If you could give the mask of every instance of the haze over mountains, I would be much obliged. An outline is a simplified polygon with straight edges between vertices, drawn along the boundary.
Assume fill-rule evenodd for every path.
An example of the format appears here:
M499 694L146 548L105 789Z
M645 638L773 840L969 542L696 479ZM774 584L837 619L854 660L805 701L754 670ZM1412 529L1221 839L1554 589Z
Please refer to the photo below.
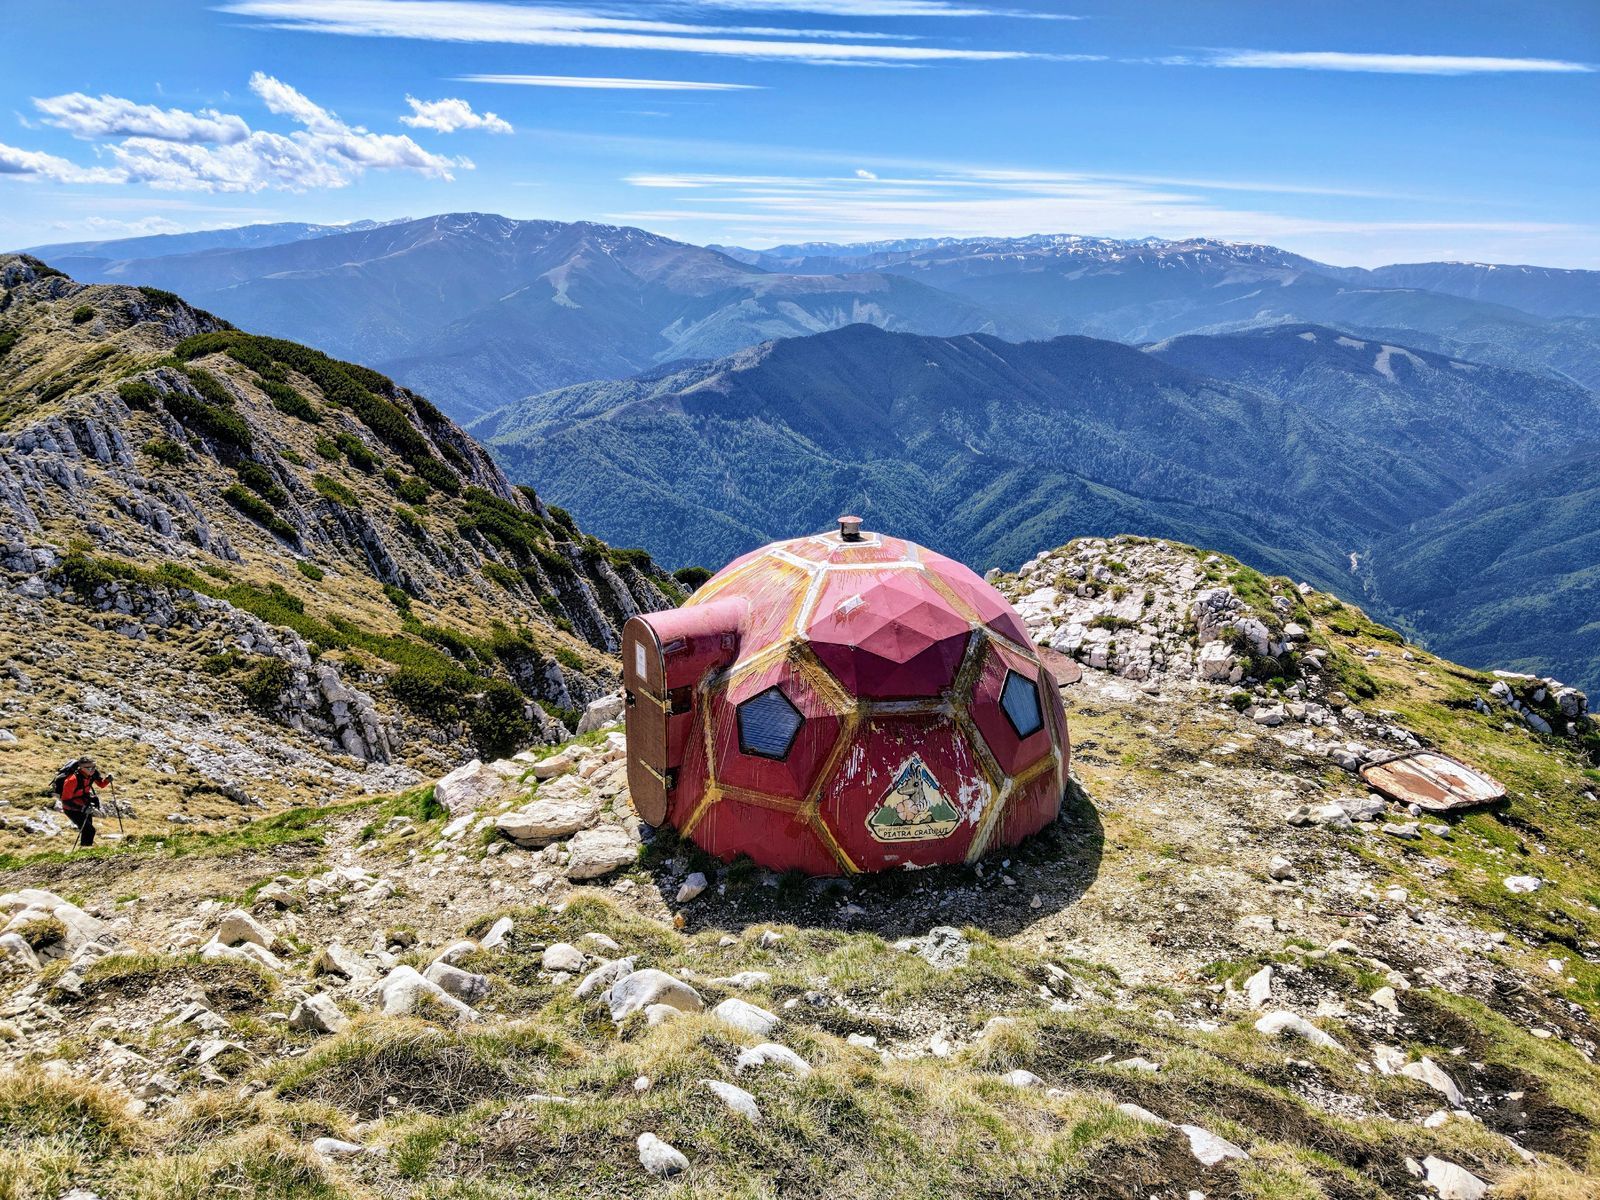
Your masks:
M1368 269L1331 266L1268 245L1053 235L799 244L760 250L694 246L633 228L449 214L351 226L282 225L46 248L53 261L80 278L168 288L232 321L380 368L475 426L517 481L537 486L610 541L641 544L668 562L714 565L760 541L828 521L842 505L981 566L1013 564L1073 535L1134 530L1222 547L1361 598L1445 652L1471 661L1529 666L1600 684L1600 600L1590 533L1600 522L1600 501L1584 475L1600 445L1600 272L1470 263L1415 263Z

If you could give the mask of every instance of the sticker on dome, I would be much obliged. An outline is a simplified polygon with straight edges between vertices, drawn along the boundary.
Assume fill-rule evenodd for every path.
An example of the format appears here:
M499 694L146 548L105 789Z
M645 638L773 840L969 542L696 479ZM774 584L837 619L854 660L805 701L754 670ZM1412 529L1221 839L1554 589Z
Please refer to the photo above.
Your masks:
M960 814L943 792L934 776L918 755L913 754L898 769L891 784L867 819L868 832L878 841L891 842L940 839L951 833L959 824Z

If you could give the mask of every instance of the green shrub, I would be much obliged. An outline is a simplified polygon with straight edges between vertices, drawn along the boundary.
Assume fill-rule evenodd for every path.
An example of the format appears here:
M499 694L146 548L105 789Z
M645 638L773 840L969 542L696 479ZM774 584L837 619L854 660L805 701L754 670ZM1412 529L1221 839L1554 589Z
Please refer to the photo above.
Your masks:
M641 548L609 548L607 556L614 567L632 567L646 573L654 571L654 563L648 551Z
M383 586L384 595L397 610L404 614L410 615L412 601L412 597L399 586L386 582Z
M673 571L673 576L678 582L691 589L695 589L701 586L712 577L713 572L703 566L686 566Z
M370 472L378 466L379 459L362 440L350 433L340 433L335 435L335 442L347 460L359 469Z
M466 514L459 520L463 531L475 531L496 547L513 557L519 565L527 565L541 558L549 538L547 527L537 514L523 509L480 488L468 487L464 496Z
M86 323L94 318L96 313L92 305L84 304L76 307L71 314L72 324L79 325Z
M237 684L250 708L264 715L272 715L279 707L283 693L288 687L292 678L292 670L287 662L273 657L261 661Z
M396 487L396 493L403 500L411 504L420 504L425 503L432 489L422 478L412 477L401 480Z
M270 469L257 462L248 460L239 464L237 474L243 483L275 509L281 510L291 500L287 493L279 484Z
M153 410L161 403L161 394L149 381L140 379L122 381L117 388L118 394L125 404L134 409Z
M19 341L21 336L20 331L7 329L0 331L0 361L4 360Z
M324 474L319 473L313 476L313 489L325 499L338 503L348 508L360 508L360 497L348 486Z
M432 457L418 460L409 460L420 477L439 490L451 496L461 495L462 486L458 477L443 463Z
M1090 629L1106 629L1114 631L1136 627L1136 622L1110 614L1102 613L1093 618L1088 625Z
M193 433L239 449L246 449L251 445L252 437L249 427L232 408L232 396L213 375L197 368L185 368L185 375L200 394L200 400L181 391L174 391L163 397L163 403L170 414Z
M142 448L145 453L161 462L176 466L185 463L188 459L188 453L184 447L171 439L157 438L146 442Z
M306 560L296 560L296 568L302 576L313 581L321 581L325 576L325 571L317 565Z
M184 306L181 298L171 291L147 286L139 286L137 289L144 297L160 307L171 308Z
M275 408L286 414L309 423L319 423L321 419L320 415L306 397L289 385L269 378L261 378L260 383L261 388Z
M336 462L341 458L341 448L331 439L324 436L318 436L315 440L313 446L315 452L324 459L331 462Z
M242 668L246 662L245 656L239 651L234 649L230 649L219 653L208 656L202 661L201 667L207 674L220 676L233 670Z
M491 561L485 561L481 568L484 575L508 591L514 591L522 581L522 577L518 572L499 563Z
M291 541L297 541L299 535L295 528L276 514L271 507L259 497L238 483L225 488L222 494L223 499L243 515L261 525L276 535Z

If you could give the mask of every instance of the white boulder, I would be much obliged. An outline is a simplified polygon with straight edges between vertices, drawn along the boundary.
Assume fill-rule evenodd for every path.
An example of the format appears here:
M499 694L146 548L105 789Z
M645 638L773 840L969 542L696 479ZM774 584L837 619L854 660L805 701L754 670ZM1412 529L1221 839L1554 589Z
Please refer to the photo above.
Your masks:
M455 817L478 808L500 796L511 785L504 775L474 758L438 780L435 786L435 799Z
M662 1004L682 1012L696 1012L704 1010L704 1002L696 990L668 973L655 969L645 969L628 975L614 983L601 998L609 1007L613 1020L620 1022L632 1013L653 1005Z

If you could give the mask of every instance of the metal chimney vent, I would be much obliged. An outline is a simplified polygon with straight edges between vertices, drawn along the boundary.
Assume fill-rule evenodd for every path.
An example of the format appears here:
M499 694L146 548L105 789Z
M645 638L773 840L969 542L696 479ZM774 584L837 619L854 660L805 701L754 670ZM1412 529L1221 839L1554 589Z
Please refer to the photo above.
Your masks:
M837 520L840 536L843 541L852 542L861 540L862 518L852 515L842 515Z

